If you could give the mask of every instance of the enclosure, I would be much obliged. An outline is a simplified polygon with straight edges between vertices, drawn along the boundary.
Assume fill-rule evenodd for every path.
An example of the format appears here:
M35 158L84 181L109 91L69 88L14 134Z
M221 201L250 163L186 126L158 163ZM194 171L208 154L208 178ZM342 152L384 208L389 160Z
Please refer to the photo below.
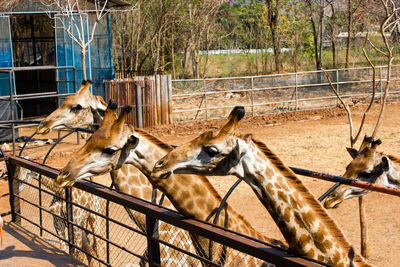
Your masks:
M301 111L275 115L245 118L240 127L241 131L253 133L279 155L284 162L291 166L335 174L343 174L345 165L351 158L345 155L348 127L344 110L334 108L316 111ZM93 187L112 196L108 218L100 218L102 229L98 237L107 239L107 219L109 224L110 253L109 258L112 265L138 261L148 243L145 234L138 233L121 205L120 198L124 199L123 205L128 205L127 196L118 194L100 185L81 184L77 186L94 194ZM372 193L366 197L369 228L369 241L372 257L369 262L382 266L392 266L399 260L398 255L391 252L398 249L398 222L391 216L399 210L399 199L393 196L376 193ZM282 236L272 220L264 210L248 186L242 182L227 201L251 222L257 230L273 238L282 239ZM147 129L153 134L171 144L180 145L208 129L215 129L223 123L220 119L207 122L184 123ZM32 203L28 203L21 199L21 214L33 223L21 218L23 225L39 234L40 223L39 208L34 206L42 201L43 208L47 208L52 196L44 191L39 201L38 184L33 178L32 187L26 186L21 196ZM357 200L353 199L346 202L338 209L329 211L359 253L359 228L357 206ZM399 104L387 105L387 113L380 136L383 141L381 149L395 155L399 148L400 144L396 138L399 127ZM62 167L73 153L79 148L74 137L70 137L51 153L46 162L48 166ZM333 184L302 176L303 181L316 197L320 195ZM212 183L221 195L225 194L236 180L233 176L223 180L219 177L209 177ZM40 163L50 146L28 146L23 152ZM156 209L163 212L162 218L152 213L157 219L175 224L174 218L180 220L178 226L188 230L192 230L182 224L191 221L171 212L172 219L168 216L170 211L160 210ZM42 217L43 226L54 233L50 212L43 210ZM20 162L16 159L15 163L42 173L42 167L29 161ZM366 106L359 104L352 108L357 120ZM95 180L108 187L111 179L105 175ZM44 166L46 176L54 177L58 171ZM378 106L376 106L369 120L368 129L372 126L371 122L377 114ZM55 240L52 234L43 229L44 239ZM106 201L104 200L99 216L107 214ZM217 237L217 241L223 243L221 237L213 233L209 238ZM202 226L212 229L196 221L197 230ZM155 207L150 204L141 202L146 208ZM101 260L107 263L107 252ZM135 256L129 253L132 249L135 251ZM387 250L388 245L394 250ZM80 228L75 226L74 232ZM242 202L246 198L246 205Z

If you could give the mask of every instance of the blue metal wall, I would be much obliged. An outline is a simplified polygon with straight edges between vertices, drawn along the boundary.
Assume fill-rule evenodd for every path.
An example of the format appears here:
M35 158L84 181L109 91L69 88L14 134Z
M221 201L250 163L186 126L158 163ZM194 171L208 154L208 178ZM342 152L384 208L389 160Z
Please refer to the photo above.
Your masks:
M11 39L10 26L9 17L5 16L0 16L0 68L13 67L13 56ZM9 73L0 73L0 95L5 96L9 95L10 90L9 85Z
M92 93L96 95L100 95L104 97L103 84L103 80L109 80L114 78L113 75L111 41L111 35L110 18L109 15L99 22L96 29L94 39L86 51L86 71L87 77L93 81ZM64 30L58 27L60 23L59 20L56 20L56 35L57 65L60 66L73 66L76 68L77 78L77 88L78 88L83 79L82 64L81 49L67 34ZM73 73L71 70L59 71L59 80L73 80ZM95 18L95 14L89 14L88 19L91 26L86 28L85 39L88 40L89 36L88 32L92 29ZM73 85L61 84L59 88L60 93L73 93Z

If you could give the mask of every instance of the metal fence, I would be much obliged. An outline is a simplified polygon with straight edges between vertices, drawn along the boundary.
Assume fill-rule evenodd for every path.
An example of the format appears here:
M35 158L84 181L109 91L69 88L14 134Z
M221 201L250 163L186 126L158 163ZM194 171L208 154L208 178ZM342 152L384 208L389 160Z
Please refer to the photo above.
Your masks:
M255 259L261 264L265 262L281 266L322 266L318 262L291 255L285 250L255 239L247 237L237 233L196 220L186 218L175 212L139 199L115 191L98 184L85 181L77 182L72 189L61 192L50 189L42 183L45 179L54 179L60 171L19 157L6 155L10 188L10 199L13 221L19 223L26 229L59 246L85 263L91 261L89 265L124 266L132 266L147 262L151 266L221 266L218 250L213 250L216 254L211 258L191 251L179 242L179 231L187 231L192 236L201 236L209 240L214 240L213 247L227 248L235 256L235 262L225 262L225 266L236 265L245 266L244 262L240 262L240 258L251 257ZM132 221L125 210L126 208L143 216L146 227L142 230ZM157 235L158 223L177 228L173 236ZM84 201L90 199L91 205ZM160 233L164 230L160 226ZM177 258L177 262L170 261ZM165 251L171 254L165 255Z
M85 181L77 182L72 189L65 190L52 186L59 171L50 167L23 158L6 155L0 161L7 160L11 210L12 219L27 229L61 248L83 262L92 265L121 266L131 266L147 262L152 266L220 266L221 248L228 248L230 253L234 253L235 263L225 262L225 266L236 265L246 266L239 260L252 257L260 263L266 262L281 266L320 266L320 263L293 256L285 250L255 239L193 219L188 219L173 211L113 190L98 184ZM291 167L296 174L332 181L393 195L400 196L400 190L337 176ZM201 236L214 241L211 257L189 249L187 241L182 239L186 236ZM139 227L128 213L127 209L144 223L146 227ZM238 182L228 191L231 192ZM228 198L229 192L223 199Z
M249 108L251 116L260 115L289 111L317 109L336 106L339 102L322 71L310 71L308 72L289 73L258 76L177 80L172 80L172 94L173 116L174 122L180 121L212 119L225 117L234 106L241 105ZM364 68L337 69L327 70L336 89L345 100L355 103L366 100L371 96L372 88L372 70L369 66ZM397 101L400 93L399 75L400 71L400 66L395 64L392 68L391 88L388 97L388 101ZM387 66L378 66L376 74L378 100L382 95L382 91L386 83Z

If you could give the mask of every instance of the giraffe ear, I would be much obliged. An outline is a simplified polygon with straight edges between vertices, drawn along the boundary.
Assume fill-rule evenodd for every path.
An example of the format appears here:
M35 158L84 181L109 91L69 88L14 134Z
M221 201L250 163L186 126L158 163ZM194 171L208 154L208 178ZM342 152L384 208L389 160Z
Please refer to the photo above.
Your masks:
M94 106L94 108L101 111L105 111L107 107L107 104L101 96L96 96L94 97L98 100L93 102L95 102L93 106Z
M216 170L218 175L225 175L230 174L235 175L242 176L242 173L237 173L237 171L243 170L240 168L235 168L240 162L240 161L242 157L246 152L247 151L245 142L239 139L237 139L234 147L230 153L218 163L217 167L214 169Z
M388 157L384 156L382 156L382 164L381 162L382 170L384 171L388 171L390 168L390 161Z
M117 169L121 168L123 164L127 163L126 161L128 160L131 150L135 149L139 142L139 139L133 135L130 135L127 140L121 151L120 156L117 163L116 168Z
M90 80L86 80L82 81L81 85L78 91L76 92L79 94L83 94L87 92L91 92L90 91L89 89L92 84L92 81Z
M351 157L354 159L358 156L358 151L356 149L347 147L348 148L346 148Z

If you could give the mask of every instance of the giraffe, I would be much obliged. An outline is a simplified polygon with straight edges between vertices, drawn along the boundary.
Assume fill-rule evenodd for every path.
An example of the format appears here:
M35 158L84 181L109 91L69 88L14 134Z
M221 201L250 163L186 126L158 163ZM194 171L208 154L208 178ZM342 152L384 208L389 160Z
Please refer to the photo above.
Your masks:
M80 127L89 127L93 128L96 124L100 123L102 119L99 112L106 110L107 104L101 97L92 95L89 89L92 83L89 79L82 82L79 90L72 95L67 96L61 105L43 120L41 122L37 128L35 133L42 134L48 134L52 129L68 128L70 129Z
M124 193L137 197L144 197L144 200L151 201L152 189L150 182L135 168L136 172L132 174L126 172L130 170L129 168L121 168L117 171L113 171L112 177L112 181L116 188ZM196 253L194 246L187 232L181 229L177 228L165 223L161 222L159 226L159 231L160 239L168 241L178 247L185 248L192 253ZM161 245L161 266L178 266L185 262L190 266L201 266L201 263L197 260L170 247ZM91 144L90 140L96 137L99 133L104 132L106 127L117 119L115 112L117 108L116 104L110 101L103 120L97 132L96 131L84 147ZM128 210L128 214L141 230L145 232L146 226L146 218L144 214L132 210ZM85 178L99 174L95 169L94 171L89 171ZM164 206L169 207L173 207L167 198L163 203ZM104 155L108 156L112 151L112 149L104 149ZM111 167L110 169L100 174L106 173L111 171ZM85 195L85 191L81 191L83 195ZM63 190L62 188L58 187L58 190ZM160 197L161 193L157 195Z
M246 181L271 215L278 226L293 252L336 266L367 266L362 257L355 253L354 249L347 241L342 233L320 204L290 169L263 143L253 138L251 134L241 135L238 128L238 122L245 115L244 107L235 107L231 113L226 124L216 133L209 130L190 142L178 147L162 158L155 164L152 174L152 180L163 180L166 184L173 173L191 173L207 175L234 175Z
M117 168L124 163L132 164L143 172L157 188L164 192L168 198L179 212L188 217L194 218L208 222L212 222L222 200L218 193L205 176L192 175L172 175L169 180L157 179L151 179L150 175L155 162L172 149L172 148L144 131L136 129L130 125L124 124L125 118L129 110L123 109L122 113L114 123L107 126L102 126L93 134L91 138L61 171L56 182L63 187L70 187L75 181L91 175L104 173ZM236 265L257 264L257 259L248 256L236 255L234 251L228 248L221 247L214 244L212 250L217 252L210 255L209 246L209 240L200 236L192 236L193 241L196 245L197 253L208 258L212 258L221 264L225 263L230 266ZM216 223L218 225L243 234L271 243L282 246L282 242L268 238L256 231L247 220L230 206L226 204ZM106 113L104 121L110 122Z
M400 188L400 159L397 158L391 155L385 155L384 153L376 151L377 146L381 144L381 140L366 136L365 136L359 150L352 148L346 148L353 159L347 166L343 176L348 178L357 179L362 181L386 186L394 188ZM344 185L341 185L327 197L324 203L324 207L328 209L333 208L337 208L344 200L368 194L372 191L356 187Z
M107 105L101 96L95 96L91 94L89 88L92 81L83 81L79 90L73 95L68 96L64 101L62 105L41 122L36 131L38 134L48 134L51 130L64 127L67 128L89 127L93 129L97 128L95 124L103 122L103 118L99 115L99 111L106 111ZM151 184L145 176L133 166L125 164L120 168L111 172L111 180L116 189L122 192L148 201L152 201L153 188ZM180 229L171 228L167 225L162 224L162 231L166 241L176 242L183 247L187 247L190 252L195 253L190 237ZM197 266L199 263L193 259L186 259L186 255L179 253L168 247L164 247L162 257L163 265L169 265L180 264L176 262L185 260L193 266ZM126 209L129 216L142 231L145 231L145 219L144 215L133 210ZM111 120L115 119L113 113L116 108L116 104L113 104L108 116ZM173 209L172 205L168 199L164 199L162 206ZM159 202L161 198L161 192L156 192L156 201ZM88 194L80 189L79 193L83 195ZM180 240L176 241L178 236L182 236ZM59 202L58 205L61 206L65 203Z
M74 227L74 244L82 249L85 253L75 249L73 256L82 262L86 259L89 266L97 266L90 255L95 255L98 259L103 259L105 248L103 242L99 242L98 238L86 233L84 229L89 229L95 233L101 233L101 222L98 216L73 205L72 209L73 215L73 222L83 228ZM61 200L65 198L65 190L62 189L56 186L54 180L45 176L39 176L39 174L24 168L19 167L16 172L16 177L25 182L26 183L20 183L18 190L20 195L27 186L20 186L31 182L32 178L41 181L42 185L55 194L52 199L48 210L53 213L61 215L62 219L53 215L53 223L56 234L66 240L66 236L65 231L67 230L66 213L66 202ZM101 209L100 200L97 196L85 193L85 192L76 188L72 189L72 194L71 198L74 203L78 203L99 213ZM60 248L65 251L68 251L68 244L61 240L60 244Z

